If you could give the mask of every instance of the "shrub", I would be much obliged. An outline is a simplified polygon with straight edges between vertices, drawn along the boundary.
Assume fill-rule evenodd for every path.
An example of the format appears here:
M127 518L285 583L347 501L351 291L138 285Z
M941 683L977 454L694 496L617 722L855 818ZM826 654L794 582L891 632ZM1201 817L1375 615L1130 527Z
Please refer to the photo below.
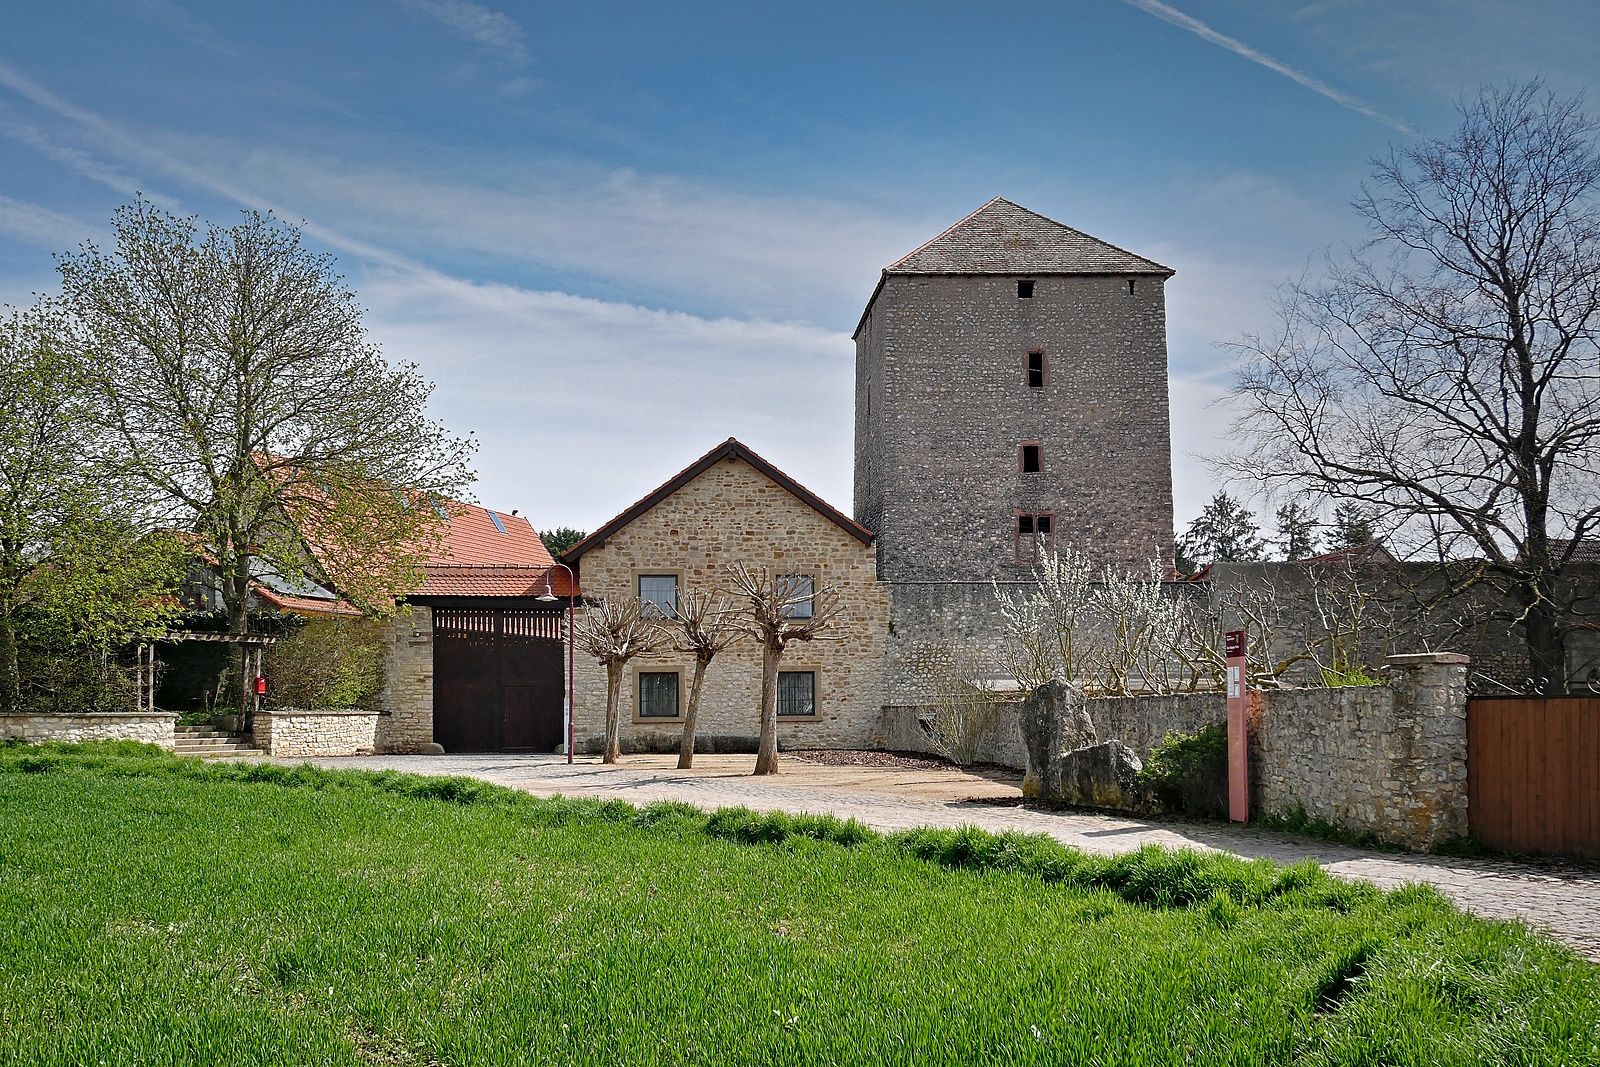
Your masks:
M375 708L384 684L384 652L382 623L370 619L322 618L309 620L303 627L269 647L265 660L265 670L269 679L269 698L274 706L310 708Z
M1321 685L1325 687L1353 687L1376 686L1387 684L1385 679L1370 674L1361 666L1354 666L1343 670L1336 670L1328 668L1322 668L1320 679Z
M1153 749L1140 778L1154 790L1165 809L1197 817L1225 818L1228 813L1228 771L1227 730L1223 724L1205 726L1195 735L1167 734L1163 741Z

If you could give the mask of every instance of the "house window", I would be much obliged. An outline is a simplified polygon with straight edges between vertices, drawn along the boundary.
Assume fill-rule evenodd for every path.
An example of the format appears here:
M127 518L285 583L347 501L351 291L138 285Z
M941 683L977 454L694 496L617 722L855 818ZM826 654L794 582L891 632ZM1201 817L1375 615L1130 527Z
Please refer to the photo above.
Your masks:
M656 617L674 617L676 611L677 575L640 575L638 579L638 594L644 613Z
M780 671L778 676L777 713L778 717L812 717L816 716L815 699L815 671Z
M780 595L785 599L791 601L783 610L783 617L797 619L812 619L814 612L814 577L810 575L781 575L777 578Z
M1026 354L1026 381L1029 388L1041 388L1046 384L1047 374L1047 364L1045 353L1041 351L1033 351Z
M675 672L648 672L642 671L638 674L639 704L639 718L680 718L679 703L679 674Z
M1018 513L1016 517L1015 558L1020 564L1038 562L1041 546L1051 551L1055 548L1053 513Z
M1020 299L1031 299L1034 295L1035 282L1031 280L1019 280L1017 283L1017 297Z
M1039 473L1041 469L1041 446L1037 443L1025 443L1021 446L1019 459L1021 473Z

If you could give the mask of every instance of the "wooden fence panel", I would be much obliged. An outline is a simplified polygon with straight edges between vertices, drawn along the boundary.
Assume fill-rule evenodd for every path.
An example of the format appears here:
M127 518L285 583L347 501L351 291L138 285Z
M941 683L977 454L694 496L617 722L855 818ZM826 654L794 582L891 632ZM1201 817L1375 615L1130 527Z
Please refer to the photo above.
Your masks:
M1600 697L1496 698L1472 698L1468 704L1468 786L1470 827L1486 845L1515 852L1538 852L1577 857L1600 857Z

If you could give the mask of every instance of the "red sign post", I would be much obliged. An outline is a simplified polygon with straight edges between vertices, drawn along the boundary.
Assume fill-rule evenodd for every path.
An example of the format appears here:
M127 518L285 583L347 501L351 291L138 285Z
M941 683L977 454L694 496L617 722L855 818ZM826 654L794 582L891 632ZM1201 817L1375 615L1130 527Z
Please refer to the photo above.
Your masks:
M1229 779L1229 816L1231 821L1248 822L1247 709L1246 678L1246 632L1237 630L1226 632L1225 639L1227 691L1228 765Z

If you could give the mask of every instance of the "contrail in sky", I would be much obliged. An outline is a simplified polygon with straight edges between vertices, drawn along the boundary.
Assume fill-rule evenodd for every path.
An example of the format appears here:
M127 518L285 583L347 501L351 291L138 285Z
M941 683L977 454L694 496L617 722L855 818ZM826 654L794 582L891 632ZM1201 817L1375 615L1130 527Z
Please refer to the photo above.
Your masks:
M1340 105L1407 134L1415 134L1414 130L1403 122L1382 113L1360 100L1262 53L1238 40L1218 32L1205 23L1181 12L1158 0L1121 0L1127 4L1144 11L1284 76Z

